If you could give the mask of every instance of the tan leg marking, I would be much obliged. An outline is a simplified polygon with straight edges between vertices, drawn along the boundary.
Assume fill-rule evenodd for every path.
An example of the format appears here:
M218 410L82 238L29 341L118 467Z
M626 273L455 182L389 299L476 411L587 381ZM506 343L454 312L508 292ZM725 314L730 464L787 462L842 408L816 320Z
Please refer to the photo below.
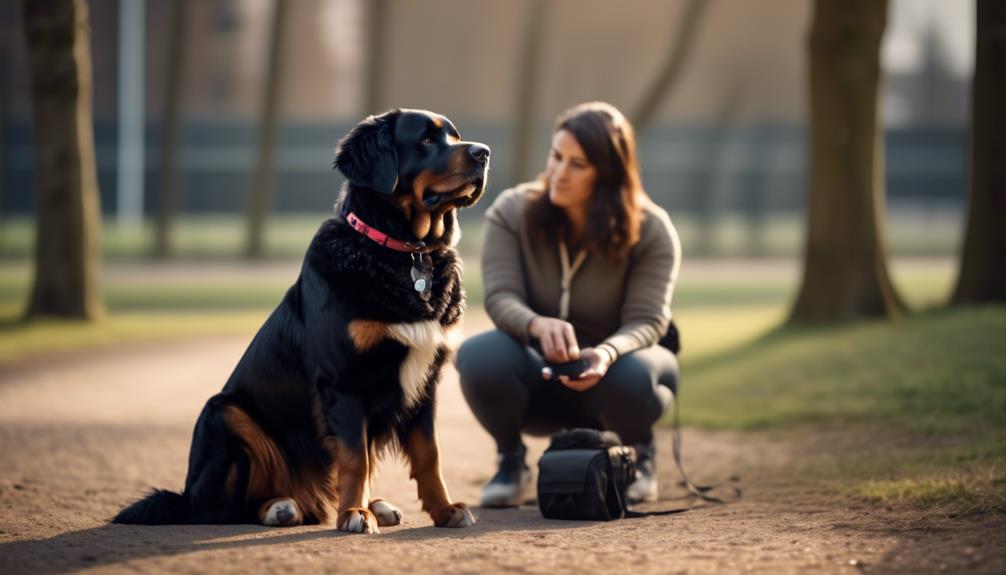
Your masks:
M311 519L320 522L326 522L331 514L332 502L336 496L334 483L329 476L330 469L299 468L297 474L291 474L286 460L275 443L245 411L234 405L224 407L224 417L230 430L239 438L249 459L248 483L246 490L246 502L273 501L278 498L290 498L296 506L301 522ZM228 474L228 484L236 481L236 472ZM228 485L232 489L237 487Z
M289 472L285 459L275 443L245 411L234 405L226 405L224 409L224 417L230 430L239 438L249 459L249 473L246 494L247 499L271 499L282 494L290 494L293 490Z
M407 437L404 449L410 464L410 476L416 480L419 498L422 502L422 508L430 514L436 526L443 527L466 527L475 524L476 518L464 503L451 503L442 475L439 457L439 449L436 436L429 437L422 430L417 428Z
M378 522L373 513L368 509L369 491L369 455L366 447L356 450L336 439L336 456L338 500L337 530L358 533L378 533Z

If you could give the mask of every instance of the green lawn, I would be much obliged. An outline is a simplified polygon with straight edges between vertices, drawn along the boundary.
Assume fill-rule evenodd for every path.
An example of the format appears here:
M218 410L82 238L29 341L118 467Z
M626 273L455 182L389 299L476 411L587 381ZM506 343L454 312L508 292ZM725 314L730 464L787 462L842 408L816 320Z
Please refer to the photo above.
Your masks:
M691 359L683 355L682 413L685 424L719 429L768 430L799 436L809 430L827 430L836 440L821 457L809 457L802 472L825 483L837 481L836 487L857 496L886 503L901 501L924 505L943 504L967 510L1006 510L1006 320L1006 306L992 306L974 309L929 311L894 322L864 322L832 329L781 327L733 348Z
M268 310L242 311L219 311L208 313L187 310L167 312L128 312L116 313L99 322L93 323L61 321L45 321L22 325L7 314L0 315L0 365L25 358L44 357L56 353L85 350L122 343L148 342L206 336L253 334L267 316Z
M252 334L281 299L291 282L270 276L254 282L231 279L204 280L187 275L167 280L161 278L105 280L103 293L109 312L106 318L94 323L54 320L26 323L20 322L30 285L30 270L26 264L0 264L0 364L20 359L126 342L152 341L200 336Z
M756 228L738 214L727 214L710 221L700 220L686 213L671 213L688 256L743 257L754 255L777 257L796 257L802 252L804 225L802 218L795 214L772 214ZM887 215L886 236L890 253L896 256L956 256L961 235L959 213L939 211L935 213L894 212ZM241 215L186 215L178 219L174 232L174 257L186 259L229 259L242 256L246 222ZM331 212L320 211L312 214L272 214L265 229L265 247L267 258L299 258L322 221L331 216ZM147 220L140 226L119 226L112 220L105 220L102 230L102 250L106 260L142 260L152 251L154 232L152 220ZM0 260L22 260L31 256L34 240L33 219L22 216L7 216L0 227ZM459 248L468 257L478 257L482 234L480 214L461 212L463 232Z
M129 274L134 264L113 260L120 271L103 281L103 294L110 313L105 320L91 325L78 322L49 322L39 325L22 325L17 319L23 311L30 285L30 266L25 261L0 263L0 362L62 350L125 341L184 337L188 335L224 335L252 333L282 297L296 273L292 271L254 273L236 277L215 273L208 279L200 276L200 270L214 270L225 263L205 262L172 276ZM766 273L754 278L742 270L734 274L729 269L712 273L699 269L683 272L672 307L684 334L685 361L747 342L780 322L793 289L791 274ZM949 287L950 268L944 263L919 265L911 264L895 275L908 299L916 306L930 306L940 301ZM476 314L483 295L478 258L466 257L465 284L471 308ZM150 264L136 263L137 269L151 269Z
M1006 340L1006 307L990 307L960 311L927 312L895 322L868 322L836 328L782 328L740 346L693 360L683 359L688 378L685 393L689 423L721 428L760 429L801 424L883 423L887 426L928 435L984 434L1003 430L1006 418L1006 354L1002 354Z
M243 255L245 224L239 216L202 216L187 216L179 220L174 231L174 256L186 259L231 259ZM332 214L321 213L314 215L285 216L272 218L266 228L266 257L275 258L301 257L321 223ZM119 226L112 220L106 220L102 226L101 247L105 260L133 260L145 258L152 252L154 237L153 222L148 220L140 226ZM11 261L25 260L31 256L34 243L33 220L20 217L5 219L0 230L0 259Z
M245 224L242 217L229 215L186 215L177 222L174 232L173 257L184 260L229 260L241 257L244 252ZM334 214L321 212L315 214L275 215L270 218L265 229L265 247L266 257L273 260L300 259L321 223ZM102 253L106 261L143 260L152 253L154 238L153 222L148 220L139 226L119 226L111 219L103 223L101 245ZM0 231L0 260L11 262L24 261L31 257L34 243L33 220L23 217L4 218ZM476 254L481 240L481 229L477 222L467 223L459 247L463 252Z

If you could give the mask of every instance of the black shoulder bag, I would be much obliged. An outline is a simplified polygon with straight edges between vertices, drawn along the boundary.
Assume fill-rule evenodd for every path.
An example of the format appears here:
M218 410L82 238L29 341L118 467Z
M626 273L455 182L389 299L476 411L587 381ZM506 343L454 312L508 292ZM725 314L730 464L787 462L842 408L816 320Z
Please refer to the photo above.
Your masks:
M609 521L614 519L674 514L690 510L691 506L663 511L639 512L629 510L625 496L628 486L635 478L636 453L632 447L623 445L618 435L611 431L577 428L556 433L539 461L537 492L538 505L543 516L550 519L587 520ZM713 503L726 503L726 500L709 495L716 485L696 485L689 480L681 463L681 441L677 399L675 397L672 420L672 443L674 459L682 478L680 485L687 489L692 504L698 499ZM677 329L672 322L667 334L660 343L677 353L680 349ZM741 497L741 489L731 484L735 501Z
M625 492L635 473L635 452L632 447L624 446L614 432L579 428L559 432L553 435L549 446L540 460L537 487L537 496L539 508L544 517L556 519L591 520L607 521L624 517L627 510Z

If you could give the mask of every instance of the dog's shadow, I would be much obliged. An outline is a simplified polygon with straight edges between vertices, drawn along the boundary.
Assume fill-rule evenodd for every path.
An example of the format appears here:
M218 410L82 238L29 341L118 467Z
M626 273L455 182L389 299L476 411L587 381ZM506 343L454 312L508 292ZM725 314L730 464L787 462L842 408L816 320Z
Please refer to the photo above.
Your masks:
M472 508L478 520L475 526L463 529L451 529L439 528L431 525L414 527L406 525L388 532L382 536L397 541L417 541L442 538L478 538L493 533L527 531L538 531L568 529L597 525L599 522L587 521L558 521L543 518L536 507L526 505L519 508L497 509Z
M274 528L252 525L176 525L164 526L106 525L64 533L44 539L0 543L0 572L52 575L120 564L141 559L179 556L210 551L284 545L324 539L343 540L348 543L359 537L374 537L400 543L447 538L478 538L495 532L514 531L536 531L585 527L596 523L573 521L551 521L543 519L535 508L526 506L518 509L474 509L480 521L474 526L464 529L444 529L429 525L427 516L412 519L421 525L413 525L409 520L402 526L383 528L381 534L369 536L345 534L326 526L310 526L290 528Z
M295 531L273 529L252 525L197 525L141 526L107 524L97 527L64 533L45 539L9 542L0 544L0 573L35 573L47 575L75 572L84 569L113 565L144 558L178 556L197 552L304 541L329 534L323 531L299 529ZM264 537L255 534L269 535Z

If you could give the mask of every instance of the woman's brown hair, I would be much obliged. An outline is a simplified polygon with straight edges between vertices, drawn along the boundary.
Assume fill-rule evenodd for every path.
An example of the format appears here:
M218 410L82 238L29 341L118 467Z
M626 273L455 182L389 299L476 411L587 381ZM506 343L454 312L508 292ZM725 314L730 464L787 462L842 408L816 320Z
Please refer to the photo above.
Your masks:
M634 132L630 124L614 106L601 102L591 102L578 105L562 113L557 119L553 133L564 129L574 137L598 173L591 196L583 242L588 251L605 254L615 258L623 258L638 241L644 203L648 201L639 173ZM527 204L526 215L530 228L544 234L551 241L568 232L568 222L564 211L549 201L548 179L543 173L538 180L538 184Z

